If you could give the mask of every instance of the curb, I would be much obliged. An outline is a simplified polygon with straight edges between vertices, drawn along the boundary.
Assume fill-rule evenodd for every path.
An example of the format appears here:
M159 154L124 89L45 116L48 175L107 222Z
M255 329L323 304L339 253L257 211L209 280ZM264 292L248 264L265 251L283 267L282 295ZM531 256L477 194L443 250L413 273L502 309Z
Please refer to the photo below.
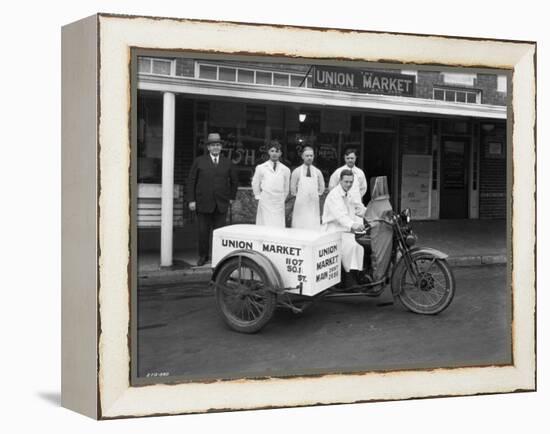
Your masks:
M139 286L150 286L164 284L181 283L183 278L187 282L206 282L210 281L213 269L209 267L192 267L184 269L170 269L170 268L146 272L138 276ZM453 267L466 267L492 265L505 265L507 262L507 256L502 254L494 255L475 255L453 256L448 258L448 263Z
M468 267L472 266L495 265L503 265L507 263L507 256L500 254L498 255L470 255L449 257L448 262L451 266L456 267Z

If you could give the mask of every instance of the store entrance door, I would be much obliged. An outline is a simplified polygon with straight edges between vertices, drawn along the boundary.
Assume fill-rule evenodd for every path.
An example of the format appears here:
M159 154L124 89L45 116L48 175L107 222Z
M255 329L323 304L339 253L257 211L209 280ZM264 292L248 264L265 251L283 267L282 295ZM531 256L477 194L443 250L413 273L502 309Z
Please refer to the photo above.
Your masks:
M390 192L392 204L395 208L396 200L393 187L393 151L395 139L395 133L391 132L380 132L366 131L364 134L364 146L363 165L359 166L364 170L368 184L368 189L367 193L364 197L364 203L368 203L370 197L371 179L377 176L386 176L388 181L388 187Z
M461 219L468 218L468 171L469 139L452 137L442 138L441 171L440 219Z

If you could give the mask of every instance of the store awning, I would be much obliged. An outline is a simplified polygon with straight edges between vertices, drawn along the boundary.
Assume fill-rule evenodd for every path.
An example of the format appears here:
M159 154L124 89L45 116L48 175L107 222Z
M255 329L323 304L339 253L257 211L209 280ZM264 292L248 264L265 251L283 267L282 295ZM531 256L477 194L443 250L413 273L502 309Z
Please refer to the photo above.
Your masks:
M439 115L499 119L507 119L507 107L494 105L458 103L429 99L401 97L396 96L365 94L318 89L260 85L250 85L239 83L224 82L184 77L174 77L158 76L147 74L138 74L138 89L151 91L170 92L198 95L215 98L220 97L308 105L324 106L334 108L363 109L399 112L435 114Z

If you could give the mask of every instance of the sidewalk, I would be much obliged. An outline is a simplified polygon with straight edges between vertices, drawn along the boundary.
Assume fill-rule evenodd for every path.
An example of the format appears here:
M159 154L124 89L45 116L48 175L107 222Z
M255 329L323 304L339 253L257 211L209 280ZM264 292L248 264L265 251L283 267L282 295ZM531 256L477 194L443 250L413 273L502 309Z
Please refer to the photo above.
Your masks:
M436 221L418 221L412 223L413 229L418 236L417 246L434 248L449 255L449 263L453 266L476 266L492 264L506 264L507 260L506 233L506 225L504 220L438 220ZM147 252L139 255L138 262L138 274L141 284L165 283L176 282L184 277L188 280L209 280L212 270L209 262L200 268L195 266L197 259L195 249L174 252L174 266L167 268L160 268L159 253L153 252Z

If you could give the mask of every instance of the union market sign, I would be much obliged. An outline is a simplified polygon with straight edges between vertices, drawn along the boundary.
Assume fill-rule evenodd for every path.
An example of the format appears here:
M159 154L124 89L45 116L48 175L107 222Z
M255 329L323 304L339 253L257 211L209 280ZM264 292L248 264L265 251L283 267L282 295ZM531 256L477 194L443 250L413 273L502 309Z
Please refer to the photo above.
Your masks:
M410 75L398 74L375 71L328 67L322 66L314 66L312 69L313 78L312 85L314 88L363 93L370 93L414 97L415 81L415 77Z

